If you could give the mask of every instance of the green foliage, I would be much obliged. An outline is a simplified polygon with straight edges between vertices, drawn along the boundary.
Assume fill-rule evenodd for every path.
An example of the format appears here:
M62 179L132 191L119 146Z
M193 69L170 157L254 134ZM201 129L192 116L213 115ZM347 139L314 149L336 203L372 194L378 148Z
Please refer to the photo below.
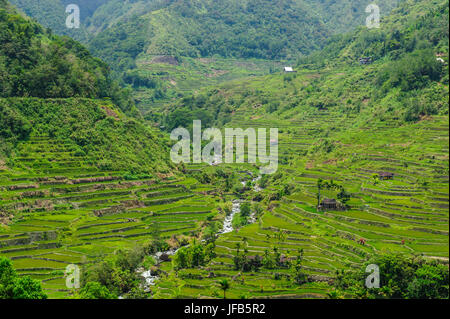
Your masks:
M169 159L168 140L153 129L133 119L127 118L108 101L99 101L84 99L63 99L47 100L30 98L22 99L14 98L0 99L0 138L23 140L30 134L31 123L34 134L38 134L62 140L69 141L88 156L98 155L96 165L102 170L127 170L130 178L157 171L164 172L171 166Z
M306 274L303 269L303 257L304 253L303 249L299 249L297 257L291 267L292 267L293 277L294 282L299 285L303 284L308 281L308 277Z
M136 294L140 287L141 279L136 270L145 260L146 253L143 247L136 247L128 251L120 250L113 255L109 256L102 261L88 268L83 269L82 278L82 288L80 292L80 298L96 299L98 298L105 299L112 299L119 295L128 296L128 294Z
M172 262L174 269L180 270L178 269L194 268L205 265L212 259L216 256L214 250L215 246L214 242L210 242L205 244L200 243L194 239L189 246L185 247L179 249L173 258Z
M230 282L229 284L228 280L224 279L220 281L219 280L219 285L220 287L223 291L223 297L224 295L223 299L226 299L226 291L230 289Z
M76 297L76 298L83 299L117 299L117 296L110 292L107 287L104 286L97 282L88 282L80 291Z
M249 217L251 212L251 206L249 202L245 202L241 204L241 213L240 211L241 216L245 217Z
M18 141L27 139L30 134L32 130L31 123L17 111L9 107L5 104L0 104L0 154L10 154L9 146L15 145Z
M390 63L378 74L377 83L380 86L386 91L393 87L398 87L403 91L408 91L420 89L428 85L430 81L438 81L442 78L443 67L441 62L437 61L433 53L433 51L428 49L429 50L419 50L405 56L397 61L394 61Z
M133 104L128 96L128 92L121 89L110 79L108 66L99 59L92 57L88 50L80 44L67 37L61 37L52 35L36 23L24 18L11 9L4 3L0 8L0 97L23 97L58 98L78 97L97 98L110 97L121 109L129 114L133 113Z
M449 299L449 271L448 266L441 264L436 261L428 261L420 257L409 257L401 255L381 255L373 258L369 261L359 270L338 273L335 285L338 290L345 294L349 294L353 297L362 298L392 298L415 299ZM365 271L367 265L374 264L378 265L380 272L380 288L375 288L369 289L365 287L365 280L368 275Z
M322 66L326 63L342 63L357 64L360 57L366 57L370 56L377 60L387 57L393 60L401 59L404 54L427 48L437 48L437 52L448 52L448 0L440 0L424 1L420 0L409 0L400 2L399 7L393 10L390 15L381 20L381 29L369 29L361 26L357 31L336 36L332 38L324 49L309 56L301 59L302 63L315 63Z
M43 291L41 285L39 281L35 280L28 276L18 276L10 260L4 257L0 257L0 299L47 299L47 295Z
M248 224L249 223L249 219L251 212L251 203L246 201L241 204L239 214L234 215L232 222L232 224L233 228L238 229Z

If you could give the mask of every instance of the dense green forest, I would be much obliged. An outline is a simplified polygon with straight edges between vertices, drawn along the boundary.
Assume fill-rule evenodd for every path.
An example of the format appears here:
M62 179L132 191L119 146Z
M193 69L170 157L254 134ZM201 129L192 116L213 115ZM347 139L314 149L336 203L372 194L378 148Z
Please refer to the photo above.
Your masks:
M343 30L353 27L361 22L358 18L362 16L361 11L353 8L363 8L363 1L355 1L336 4L332 10L327 2L316 3L288 0L279 1L255 0L246 2L233 0L227 1L173 1L166 7L132 19L122 21L110 29L96 36L89 44L94 53L105 59L114 67L121 69L124 57L132 60L140 53L162 55L201 57L217 55L224 57L259 58L266 59L294 58L320 48L326 37L339 30L335 27L340 24ZM388 13L392 5L385 5L384 9ZM320 12L316 12L310 7L319 8ZM346 20L346 26L342 27L342 20ZM137 51L129 51L129 47Z
M116 70L126 70L134 66L134 61L138 54L149 54L198 57L212 56L273 59L296 58L321 47L327 37L331 34L343 32L364 23L364 11L366 2L358 0L333 2L327 1L319 1L282 0L276 2L265 0L239 1L235 0L219 1L159 1L155 0L117 1L102 1L76 2L82 9L83 30L88 30L88 38L80 39L86 41L91 39L89 47L95 55L104 59ZM68 1L52 0L38 1L14 0L14 4L45 25L64 35L76 32L65 29L63 7ZM388 14L395 5L393 1L379 1L383 14ZM50 10L39 10L45 6Z
M0 97L26 97L57 98L78 97L99 98L117 96L122 92L111 80L109 74L109 68L105 63L91 55L88 50L77 42L67 37L53 36L36 23L15 13L10 13L5 9L6 3L2 2L0 17L1 32L0 37L1 45L0 54L1 58L0 63L1 76ZM123 104L124 111L131 107Z
M32 17L44 26L56 34L69 36L79 41L86 41L89 39L90 35L86 27L90 17L94 14L97 9L109 0L79 0L75 1L67 0L12 0L11 3L22 10L28 16ZM82 23L79 29L70 29L66 27L66 17L69 15L66 12L66 6L70 4L77 4L80 9L80 19Z
M315 50L321 49L331 35L349 31L365 22L367 2L359 0L333 1L290 0L276 1L261 0L241 1L236 0L218 1L135 0L129 1L111 0L107 1L77 2L81 10L81 29L67 29L64 24L65 13L63 8L67 1L55 0L36 1L24 0L14 0L14 4L58 34L69 35L87 44L94 56L100 57L110 65L114 76L123 86L130 85L134 87L133 98L148 119L160 121L160 105L174 98L188 95L198 88L249 76L265 74L277 70L268 66L275 60L293 61ZM382 16L387 15L398 1L377 0ZM258 60L256 69L252 66L253 61L246 63L250 59ZM45 6L50 10L39 10ZM215 64L217 58L222 60Z

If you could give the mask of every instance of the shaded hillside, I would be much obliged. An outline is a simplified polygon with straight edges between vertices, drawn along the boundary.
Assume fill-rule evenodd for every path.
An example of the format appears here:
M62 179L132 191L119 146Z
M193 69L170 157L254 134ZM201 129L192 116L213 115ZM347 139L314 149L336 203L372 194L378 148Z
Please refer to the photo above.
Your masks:
M392 14L383 18L379 29L368 29L362 26L355 32L334 36L323 49L300 60L303 64L314 63L318 66L323 66L327 64L344 62L357 65L359 57L371 57L375 60L386 58L393 60L397 60L416 50L432 48L439 53L448 53L449 24L448 19L448 2L436 0L431 1L407 0L398 8L393 10Z
M165 138L140 122L125 115L136 115L134 106L128 97L128 93L120 88L110 79L108 66L97 58L93 58L83 46L68 37L53 36L44 31L41 26L17 14L6 1L0 0L0 140L0 153L9 167L15 167L12 159L16 145L32 136L46 136L72 144L74 149L95 158L94 165L101 169L126 169L132 172L166 171L169 167L167 143Z
M27 15L33 18L45 27L51 29L55 34L69 36L80 41L87 41L90 36L86 26L87 22L91 16L95 13L96 9L107 2L109 0L79 0L75 1L69 0L11 0L12 4L19 8ZM66 27L66 16L67 18L66 7L70 4L77 4L80 8L80 13L81 25L79 29L70 29Z
M278 1L258 0L246 1L228 0L226 1L172 1L159 10L155 10L150 14L140 14L135 10L136 19L121 19L116 26L100 34L91 41L90 47L95 54L104 58L116 69L122 69L124 58L134 59L139 53L154 55L188 56L193 57L218 55L225 57L276 59L285 59L307 54L312 50L320 48L330 34L347 30L361 23L361 18L366 16L364 1L348 1L344 3L332 4L326 1L318 3L309 1L287 0ZM384 1L380 1L386 15L393 5ZM110 3L98 10L100 11L114 4ZM131 52L126 48L135 48Z
M65 13L62 8L67 1L57 0L45 0L48 8L51 1L55 4L50 10L39 10L40 5L33 1L25 0L13 0L19 7L46 25L51 22L53 30L60 34L68 34L89 43L89 48L94 55L100 57L110 65L116 78L124 85L131 85L136 91L133 96L145 116L149 111L159 113L160 105L180 96L185 96L199 88L249 76L268 74L282 67L274 64L281 60L295 61L299 56L304 56L312 51L321 49L331 35L347 31L365 22L367 2L361 0L333 1L285 0L274 1L270 0L183 1L171 0L95 1L91 3L78 2L81 10L82 25L80 30L68 30L64 24ZM398 1L379 0L381 15L388 14ZM159 121L159 115L148 115L148 117ZM88 37L80 37L80 32Z
M67 37L61 37L52 35L45 30L41 26L27 18L20 16L2 0L0 4L0 68L1 72L0 97L11 97L28 96L44 98L86 97L91 98L116 97L120 101L120 94L124 93L110 78L108 66L98 58L94 58L82 45ZM129 111L132 105L121 104L122 109Z

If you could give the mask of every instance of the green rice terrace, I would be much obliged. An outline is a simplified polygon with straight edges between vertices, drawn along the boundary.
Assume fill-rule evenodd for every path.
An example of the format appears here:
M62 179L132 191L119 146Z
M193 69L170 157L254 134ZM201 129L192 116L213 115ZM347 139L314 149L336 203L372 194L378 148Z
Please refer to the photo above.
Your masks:
M348 116L328 111L323 111L309 116L277 123L277 119L246 121L244 113L230 123L229 127L282 127L284 133L280 134L280 159L287 158L286 163L281 168L283 183L275 183L261 191L266 194L276 193L284 183L292 185L293 191L282 199L271 201L259 221L219 237L216 242L216 257L202 269L189 269L178 272L183 281L175 281L170 276L156 284L159 297L173 297L174 291L182 296L203 298L222 295L217 283L226 278L232 283L227 293L228 298L268 297L273 298L326 298L330 290L330 283L335 277L337 270L357 268L372 256L385 253L416 254L448 263L448 210L449 206L448 171L448 117L436 117L410 126L398 127L395 122L379 123L376 131L364 127L346 130L340 141L344 146L346 155L340 158L320 161L294 156L305 151L315 143L314 134L319 122L323 125L344 125L349 120ZM298 249L304 249L304 269L310 279L309 283L294 287L288 278L293 271L287 265L247 272L234 270L237 245L246 250L247 258L271 255L275 247L281 259L295 259ZM350 197L348 210L331 209L323 211L317 209L317 183L319 179L332 180L344 186ZM393 180L381 180L373 175L388 171L394 175ZM327 189L321 196L332 198L336 196L336 192ZM161 268L169 272L172 267L171 263L163 263Z
M221 297L217 282L223 279L231 280L231 287L227 294L229 298L258 297L325 298L330 289L329 282L338 270L361 266L370 256L385 252L414 253L448 262L448 117L438 117L403 128L383 122L375 133L362 128L347 131L342 142L349 157L339 161L312 162L292 155L311 147L315 122L336 124L348 121L347 117L327 110L301 119L282 122L283 131L280 135L280 158L293 158L281 167L284 182L293 185L293 192L279 200L272 200L258 221L220 235L215 242L215 257L203 267L180 270L174 281L172 261L160 261L157 280L150 288L155 297L170 298L176 295L183 297ZM11 259L19 275L29 275L41 281L50 298L65 297L71 291L65 287L64 269L69 264L88 266L118 249L129 249L145 243L156 234L177 249L181 238L197 237L210 221L223 221L224 216L219 208L223 200L251 200L260 192L249 190L240 195L218 192L213 186L199 183L195 178L162 177L129 180L123 171L99 171L93 164L96 159L77 155L69 144L44 136L34 136L19 146L13 169L3 169L0 174L1 208L3 212L15 212L11 215L5 214L0 236L0 254ZM235 271L233 262L238 244L251 256L271 254L274 246L287 261L303 248L304 256L304 269L310 280L301 286L293 286L287 278L291 268L280 265L276 270L266 269L255 272ZM336 210L317 211L317 179L333 180L344 185L351 197L347 211ZM265 197L275 192L282 186L270 182L261 192ZM252 127L272 127L275 120L251 120ZM374 180L374 174L386 171L395 174L392 180ZM250 126L243 115L229 125L245 128ZM205 166L191 164L186 169L187 175L202 171ZM333 190L325 190L323 196L334 197ZM256 174L254 168L242 168ZM245 180L247 174L240 174L240 179ZM389 143L383 140L388 135Z
M404 0L384 6L379 28L357 27L364 16L365 1L280 1L269 0L177 1L90 1L89 28L77 37L87 43L87 48L68 37L58 36L22 13L50 22L56 33L74 35L57 24L63 14L56 9L44 13L34 0L13 1L23 12L5 0L0 0L0 299L283 299L449 299L449 119L448 0ZM246 131L244 160L249 160L248 150L258 148L257 163L239 163L223 163L215 159L238 147L225 145L212 163L175 163L170 150L177 140L169 134L176 128L185 128L190 135L199 119L203 128L234 129L266 129L266 156L278 146L278 165L275 173L263 175L260 144ZM367 267L378 266L381 286L370 286ZM48 6L63 7L63 1L47 0ZM188 149L197 151L195 137ZM268 133L278 127L278 139ZM104 22L111 11L114 22ZM211 142L201 138L202 147Z
M44 136L33 137L27 142L20 145L16 160L18 169L0 171L1 189L1 212L15 212L10 216L4 214L4 222L12 222L9 226L0 228L0 254L12 259L14 266L20 275L28 274L37 279L41 280L50 297L61 297L68 293L63 275L65 268L68 264L86 265L92 263L119 248L130 248L147 240L154 232L156 227L163 238L170 238L175 235L192 235L199 231L200 226L212 217L215 209L214 200L202 196L212 188L203 186L191 178L180 180L174 178L127 180L122 172L115 171L101 172L91 164L94 159L76 155L71 146Z

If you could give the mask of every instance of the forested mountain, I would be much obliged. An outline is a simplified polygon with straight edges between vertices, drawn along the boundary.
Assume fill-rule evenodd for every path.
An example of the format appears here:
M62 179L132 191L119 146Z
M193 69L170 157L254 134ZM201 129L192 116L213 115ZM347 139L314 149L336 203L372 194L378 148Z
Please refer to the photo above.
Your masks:
M448 52L448 38L449 34L448 9L445 2L433 1L426 2L418 0L403 2L401 6L393 11L391 15L382 18L380 29L369 29L361 26L357 31L334 36L323 49L301 60L303 63L316 62L323 66L328 63L344 63L356 64L359 57L371 57L375 60L385 58L396 60L415 50L428 49L432 48L437 52Z
M312 50L320 48L325 39L332 33L347 30L361 23L361 19L365 14L365 3L361 1L353 1L336 4L331 3L293 0L280 0L274 1L262 0L242 1L238 0L216 1L172 1L163 8L140 16L138 20L129 21L125 19L112 29L100 34L91 41L90 48L97 54L109 59L114 68L120 56L114 57L119 52L133 59L138 53L161 55L204 57L218 55L225 57L260 58L269 59L292 58L309 53ZM384 12L388 13L392 6L391 2L382 2ZM128 50L132 46L136 51Z
M46 98L56 98L79 97L99 98L111 95L113 89L112 82L109 78L109 67L100 60L91 56L87 49L75 41L67 37L53 36L36 23L28 19L13 13L9 13L4 9L6 4L3 0L0 21L1 30L0 35L0 68L1 72L0 97L19 96L28 96Z
M10 2L23 11L28 16L32 17L45 27L48 28L58 35L66 35L80 41L86 41L89 39L90 35L87 29L87 25L90 17L95 13L96 9L107 2L109 0L79 0L75 1L67 0L11 0ZM66 25L66 18L69 14L65 12L68 4L77 4L80 8L80 19L82 22L79 28L68 29Z
M124 65L123 58L134 58L140 53L179 56L211 56L215 54L225 57L253 57L271 59L288 58L306 54L312 50L320 48L326 37L334 33L339 33L364 23L366 2L359 0L351 0L335 2L327 1L293 0L256 0L246 1L238 0L216 1L141 0L127 1L110 0L90 1L75 1L81 7L82 30L68 30L64 24L66 14L63 7L70 1L54 0L13 0L14 4L39 21L61 34L68 34L83 40L88 40L79 33L89 32L88 38L96 36L92 41L90 47L95 54L103 58L108 58L113 68L120 68ZM382 9L381 14L387 14L396 2L383 0L378 2Z
M335 108L345 112L365 112L368 121L374 117L385 118L394 118L407 121L415 121L425 115L448 114L448 62L442 62L442 58L448 59L448 1L440 0L427 1L407 0L390 15L382 20L380 29L361 28L356 31L334 37L324 49L302 59L297 67L299 75L284 75L284 87L281 92L274 95L269 94L280 76L267 76L268 86L257 88L253 93L243 92L243 87L251 86L252 81L236 83L234 87L229 84L225 86L227 92L232 87L231 91L240 92L236 97L229 92L225 94L222 89L212 88L210 92L181 100L168 114L166 122L169 128L178 126L178 121L186 121L184 108L201 112L204 119L210 122L217 120L222 123L231 119L230 114L255 103L264 107L251 111L256 113L267 112L288 117L306 105L322 109ZM317 73L314 80L306 88L298 83L303 72ZM360 65L360 57L371 57L370 65ZM338 80L340 74L352 74L343 82ZM223 96L233 97L224 100Z
M47 135L56 139L67 140L84 153L99 153L101 158L114 167L136 167L137 162L141 161L140 170L149 171L159 166L163 171L168 163L148 160L165 157L166 153L155 151L166 147L165 140L157 138L157 134L136 120L128 118L125 114L140 118L126 90L121 89L110 77L108 66L98 58L94 58L85 47L70 38L52 35L35 22L18 14L5 0L0 0L0 138L1 142L0 155L12 155L16 144L34 135Z
M18 7L58 34L69 35L86 43L93 55L101 58L109 64L115 77L124 85L131 85L137 91L132 94L142 112L159 111L159 105L179 96L184 96L201 87L258 74L266 74L275 70L272 60L286 60L290 63L300 57L322 48L331 35L345 32L365 23L367 2L361 0L327 1L295 0L213 0L142 0L124 1L118 0L83 2L73 2L81 8L81 29L68 29L65 25L66 14L64 8L68 0L13 0ZM397 1L378 0L381 15L386 15L396 5ZM270 62L264 63L252 61L245 63L250 59Z
M356 27L365 25L366 19L372 11L368 14L365 9L370 5L376 4L379 8L381 16L389 15L392 9L396 7L403 0L391 0L387 1L381 0L374 1L344 0L305 0L303 1L309 5L309 11L314 13L321 18L322 22L326 25L332 34L336 34L347 33Z

